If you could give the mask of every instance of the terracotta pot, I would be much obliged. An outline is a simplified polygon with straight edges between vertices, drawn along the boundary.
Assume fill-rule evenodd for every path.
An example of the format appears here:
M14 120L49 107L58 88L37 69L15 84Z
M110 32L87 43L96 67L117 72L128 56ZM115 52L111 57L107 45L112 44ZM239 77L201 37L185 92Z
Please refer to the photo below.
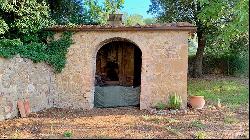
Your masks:
M18 105L18 109L21 115L21 117L26 117L26 115L23 101L22 100L18 100L17 105Z
M30 109L30 103L28 99L27 98L24 102L24 106L27 117L31 112Z
M189 100L189 104L193 107L191 108L198 109L202 109L204 107L205 103L204 96L190 96Z

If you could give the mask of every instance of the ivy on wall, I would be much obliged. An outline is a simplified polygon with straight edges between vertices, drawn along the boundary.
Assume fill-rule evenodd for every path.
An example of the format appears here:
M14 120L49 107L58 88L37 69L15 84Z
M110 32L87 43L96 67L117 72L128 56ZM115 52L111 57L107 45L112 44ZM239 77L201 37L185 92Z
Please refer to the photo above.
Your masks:
M56 40L54 38L54 33L50 32L46 32L45 36L41 37L41 39L45 39L45 41L48 37L51 41L47 42L49 43L34 41L35 42L24 43L19 39L1 39L0 42L0 57L9 58L11 58L18 54L23 58L27 58L32 60L36 63L41 62L45 62L52 66L53 66L54 69L56 73L60 73L65 66L66 62L66 55L68 51L68 49L73 42L71 36L72 38L72 32L65 32L61 35L60 39Z

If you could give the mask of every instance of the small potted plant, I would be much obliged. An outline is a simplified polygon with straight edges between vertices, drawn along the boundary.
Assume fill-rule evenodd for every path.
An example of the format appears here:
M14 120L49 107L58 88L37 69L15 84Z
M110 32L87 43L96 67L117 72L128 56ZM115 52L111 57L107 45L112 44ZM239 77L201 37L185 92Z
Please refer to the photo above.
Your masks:
M204 96L194 95L190 95L189 98L189 104L190 104L192 108L197 109L202 109L204 107L205 103L205 101Z

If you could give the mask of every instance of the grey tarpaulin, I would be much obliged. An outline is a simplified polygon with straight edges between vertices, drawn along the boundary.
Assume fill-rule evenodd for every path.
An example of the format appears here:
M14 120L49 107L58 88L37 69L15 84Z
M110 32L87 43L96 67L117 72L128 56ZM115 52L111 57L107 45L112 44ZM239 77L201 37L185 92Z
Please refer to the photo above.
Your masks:
M133 88L133 87L114 86L105 86L101 87L99 86L95 86L95 90L94 103L95 107L109 107L128 106L134 106L139 105L140 93L140 87Z

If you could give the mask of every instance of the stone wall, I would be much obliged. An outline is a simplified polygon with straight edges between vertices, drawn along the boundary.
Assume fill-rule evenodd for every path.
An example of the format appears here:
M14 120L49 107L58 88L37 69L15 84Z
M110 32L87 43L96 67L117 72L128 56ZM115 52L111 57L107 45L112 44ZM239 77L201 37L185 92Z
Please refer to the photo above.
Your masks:
M39 63L35 64L31 60L22 58L18 56L8 59L0 58L0 120L12 118L18 115L17 102L18 99L29 99L30 101L31 111L34 112L39 111L43 109L52 107L55 97L54 85L55 81L55 76L53 72L51 67L43 63Z
M67 62L66 66L61 73L56 75L56 90L59 95L54 106L66 108L65 107L89 109L93 108L94 98L94 81L96 65L96 55L98 50L105 44L115 40L132 42L140 48L142 52L142 62L141 85L140 109L146 109L161 101L167 102L169 95L176 93L182 96L184 109L186 107L187 95L187 80L188 58L188 31L158 31L153 31L84 31L76 32L73 36L74 44L69 49L67 56ZM59 37L60 33L55 36Z
M67 62L65 67L62 72L58 74L54 74L53 69L46 64L42 63L35 64L31 60L21 58L17 56L11 59L0 58L0 120L14 117L18 115L17 104L17 100L28 98L31 104L31 111L35 112L43 109L52 107L86 109L92 109L94 104L95 79L96 63L96 55L99 49L104 45L115 40L131 42L140 48L142 53L141 87L140 104L140 109L146 109L154 105L160 101L167 102L169 95L176 93L181 95L183 102L182 107L185 108L187 100L187 81L188 59L188 31L158 31L153 31L81 31L74 33L73 38L74 43L69 49L67 56ZM62 33L58 32L56 35L57 38Z

